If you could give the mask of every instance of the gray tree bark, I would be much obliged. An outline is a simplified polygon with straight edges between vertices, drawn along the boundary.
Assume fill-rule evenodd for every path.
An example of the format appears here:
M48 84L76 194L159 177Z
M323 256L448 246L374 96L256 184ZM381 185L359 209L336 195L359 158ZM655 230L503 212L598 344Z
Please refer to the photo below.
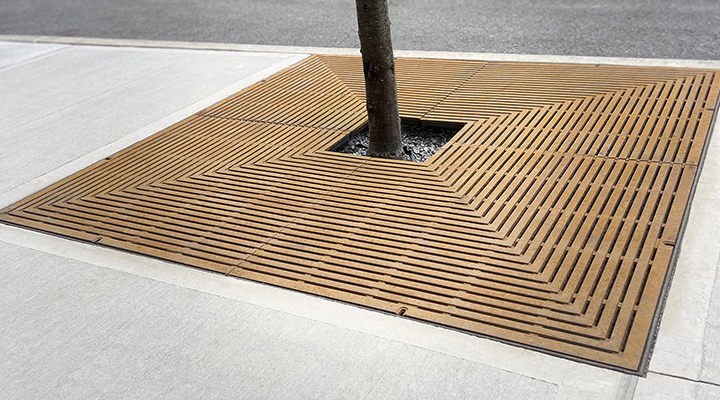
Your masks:
M405 159L402 145L401 126L398 109L394 62L387 0L356 0L357 15L366 91L366 105L368 116L369 140L368 156L395 159Z

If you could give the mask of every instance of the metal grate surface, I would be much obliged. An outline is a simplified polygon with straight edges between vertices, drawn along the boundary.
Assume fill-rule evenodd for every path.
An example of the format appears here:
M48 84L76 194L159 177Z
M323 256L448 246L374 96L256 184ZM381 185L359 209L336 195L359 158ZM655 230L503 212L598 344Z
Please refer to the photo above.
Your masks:
M434 122L468 122L457 135L425 164L375 159L328 151L333 144L365 123L361 65L356 57L314 56L2 211L4 221L380 309L635 372L643 368L654 322L709 129L720 85L714 71L600 66L521 64L403 59L396 61L402 117Z

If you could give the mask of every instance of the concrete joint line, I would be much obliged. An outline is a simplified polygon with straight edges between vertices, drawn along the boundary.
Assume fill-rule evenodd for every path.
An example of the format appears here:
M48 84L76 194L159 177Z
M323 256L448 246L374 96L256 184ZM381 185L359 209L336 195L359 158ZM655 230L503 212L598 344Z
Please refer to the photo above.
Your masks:
M368 334L470 361L557 385L559 389L555 400L574 400L578 398L611 398L625 392L629 381L627 375L524 349L407 319L380 313L351 305L255 282L222 275L132 253L66 239L21 228L0 224L0 241L108 269L269 309L358 332ZM585 382L594 382L591 388L586 387Z
M621 380L615 400L631 400L634 398L635 390L636 389L639 377L634 375L626 375L621 378Z
M10 190L0 195L0 209L4 208L103 159L108 157L129 146L152 135L165 128L184 119L193 114L229 96L306 58L310 54L288 54L286 59L280 61L237 82L197 102L131 133L120 139L72 161L58 168Z
M3 72L18 68L45 58L55 56L59 53L65 52L73 47L70 45L60 45L54 49L47 52L41 53L34 56L30 58L17 63L10 64L0 68L0 72Z
M253 52L308 53L334 55L360 55L359 49L266 45L198 42L116 39L26 35L0 35L0 40L5 41L40 43L51 43L77 45L136 47L200 50L234 51ZM402 50L395 50L396 57L492 61L511 62L568 63L658 67L720 69L720 61L712 60L685 60L663 59L606 57L565 56L551 55L511 54Z

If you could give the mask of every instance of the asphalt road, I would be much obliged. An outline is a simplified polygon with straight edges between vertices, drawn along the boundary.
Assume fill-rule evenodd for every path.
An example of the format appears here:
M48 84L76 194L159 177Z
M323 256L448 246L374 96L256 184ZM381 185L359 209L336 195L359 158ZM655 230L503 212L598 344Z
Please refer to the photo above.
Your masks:
M567 55L702 59L720 60L720 0L714 0L452 0L389 0L395 49ZM327 47L358 47L353 0L0 0L0 34L48 35L117 38L314 46Z

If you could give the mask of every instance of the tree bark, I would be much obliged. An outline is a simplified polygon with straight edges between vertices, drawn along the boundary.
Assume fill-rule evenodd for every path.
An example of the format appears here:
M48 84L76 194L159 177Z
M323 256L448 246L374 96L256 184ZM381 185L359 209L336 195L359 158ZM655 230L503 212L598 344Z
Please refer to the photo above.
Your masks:
M394 62L387 0L356 0L357 15L366 91L366 105L368 117L369 141L368 156L395 159L405 159L402 145L401 126L398 109Z

